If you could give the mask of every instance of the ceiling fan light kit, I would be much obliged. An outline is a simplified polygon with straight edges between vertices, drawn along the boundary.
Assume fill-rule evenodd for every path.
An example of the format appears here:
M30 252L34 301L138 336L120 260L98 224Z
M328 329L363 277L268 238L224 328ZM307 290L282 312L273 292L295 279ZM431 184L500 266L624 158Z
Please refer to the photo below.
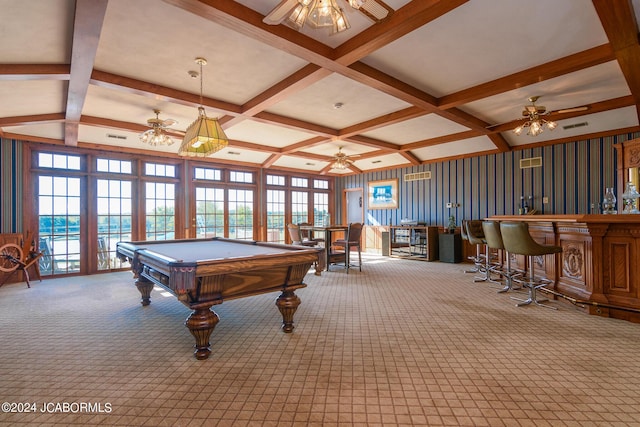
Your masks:
M161 111L156 109L154 112L156 114L156 118L148 119L147 123L152 128L139 135L140 141L151 146L164 145L172 145L175 141L165 133L164 128L176 123L175 120L168 119L164 120L159 119L159 115Z
M334 162L332 165L332 169L343 170L344 170L350 167L353 162L346 154L342 152L342 147L339 147L339 151L334 155Z
M306 24L314 28L320 28L331 27L333 34L348 30L350 26L343 10L336 4L336 0L298 0L298 3L287 19L295 28L299 30ZM349 3L353 8L359 8L365 1L349 0ZM355 4L360 4L360 6L356 7Z
M200 66L200 105L198 108L198 117L187 129L181 145L178 151L178 155L182 156L197 157L206 157L225 148L228 144L228 139L217 119L207 117L202 103L203 95L203 86L202 67L208 63L205 58L196 58L195 62Z
M517 135L521 135L526 128L526 135L535 136L542 134L545 128L552 131L557 127L557 123L553 121L547 120L541 117L541 115L547 114L545 106L538 106L534 103L540 98L537 96L533 96L527 100L533 104L529 106L526 106L522 113L526 121L517 127L512 131Z

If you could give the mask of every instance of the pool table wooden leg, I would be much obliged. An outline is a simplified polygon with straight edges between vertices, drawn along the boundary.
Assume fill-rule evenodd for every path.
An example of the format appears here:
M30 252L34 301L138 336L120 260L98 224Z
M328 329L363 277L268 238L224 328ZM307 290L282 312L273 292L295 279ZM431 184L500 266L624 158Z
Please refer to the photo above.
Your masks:
M153 288L154 284L146 278L141 275L136 278L135 284L139 291L141 295L141 305L146 306L150 304L150 295Z
M198 308L188 317L185 323L190 332L194 337L196 341L194 355L198 360L207 359L211 353L210 346L210 337L216 325L219 321L219 316L214 312L208 308Z
M282 328L285 333L289 333L293 331L294 328L293 323L293 317L297 309L301 302L300 298L291 290L285 290L276 300L276 305L281 313L283 318Z

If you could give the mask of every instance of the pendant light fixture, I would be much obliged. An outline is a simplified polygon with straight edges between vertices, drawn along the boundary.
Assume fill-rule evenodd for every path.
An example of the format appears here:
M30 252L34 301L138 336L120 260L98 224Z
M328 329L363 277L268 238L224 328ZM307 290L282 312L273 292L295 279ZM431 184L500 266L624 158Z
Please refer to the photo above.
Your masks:
M182 143L177 154L181 156L198 157L206 157L224 148L228 145L228 139L217 119L207 117L202 103L203 97L203 80L202 67L207 64L207 60L199 57L194 60L200 67L200 105L198 108L198 117L187 129Z

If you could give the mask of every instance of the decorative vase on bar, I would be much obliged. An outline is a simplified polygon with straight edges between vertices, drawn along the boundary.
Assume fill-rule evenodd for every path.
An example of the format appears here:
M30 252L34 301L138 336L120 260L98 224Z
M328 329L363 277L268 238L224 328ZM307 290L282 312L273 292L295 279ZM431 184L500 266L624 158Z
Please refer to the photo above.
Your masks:
M617 214L616 205L616 201L617 201L612 188L606 188L605 193L602 204L602 214Z

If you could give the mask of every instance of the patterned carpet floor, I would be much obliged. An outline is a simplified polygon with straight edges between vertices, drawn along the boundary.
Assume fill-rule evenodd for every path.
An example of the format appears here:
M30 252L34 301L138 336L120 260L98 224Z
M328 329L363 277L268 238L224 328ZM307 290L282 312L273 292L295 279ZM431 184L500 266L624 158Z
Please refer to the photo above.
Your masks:
M569 304L553 301L558 311L537 307L516 307L509 294L497 294L494 286L472 282L472 275L462 272L467 265L405 260L365 255L363 271L335 268L319 277L309 273L305 280L309 287L296 292L303 302L294 317L296 329L291 335L280 332L281 317L274 303L277 293L229 301L213 308L221 318L211 337L212 351L210 359L199 361L192 356L194 340L183 323L190 311L165 290L153 289L151 306L142 307L130 272L34 281L30 290L22 283L0 287L0 402L0 425L245 426L410 426L476 425L483 426L640 426L640 324L588 315Z

